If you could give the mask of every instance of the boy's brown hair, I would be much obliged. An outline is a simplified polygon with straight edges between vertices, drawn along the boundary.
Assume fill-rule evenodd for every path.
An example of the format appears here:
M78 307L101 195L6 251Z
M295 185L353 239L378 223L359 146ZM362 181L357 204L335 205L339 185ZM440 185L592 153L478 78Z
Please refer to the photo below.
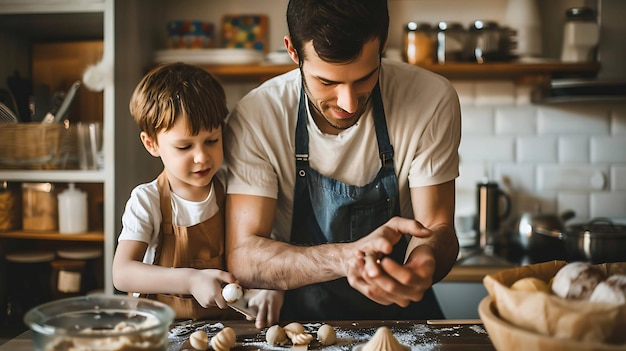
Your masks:
M156 142L158 132L168 130L174 125L176 118L181 117L187 119L190 135L197 135L201 129L214 129L222 126L228 113L225 94L222 86L213 75L196 66L178 62L157 66L145 75L136 87L131 97L129 106L130 112L140 129Z

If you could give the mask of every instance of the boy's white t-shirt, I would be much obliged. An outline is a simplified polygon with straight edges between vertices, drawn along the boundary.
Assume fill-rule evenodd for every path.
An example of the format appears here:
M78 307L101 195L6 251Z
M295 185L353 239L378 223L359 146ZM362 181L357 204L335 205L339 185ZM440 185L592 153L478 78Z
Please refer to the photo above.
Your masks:
M148 247L144 256L143 262L149 264L153 263L158 242L158 236L162 220L162 214L160 208L160 195L156 179L148 183L141 184L133 189L122 216L122 229L117 241L132 240L148 243ZM171 192L172 217L172 223L178 226L192 226L207 220L216 214L219 210L213 185L209 193L203 201L197 202L187 200Z

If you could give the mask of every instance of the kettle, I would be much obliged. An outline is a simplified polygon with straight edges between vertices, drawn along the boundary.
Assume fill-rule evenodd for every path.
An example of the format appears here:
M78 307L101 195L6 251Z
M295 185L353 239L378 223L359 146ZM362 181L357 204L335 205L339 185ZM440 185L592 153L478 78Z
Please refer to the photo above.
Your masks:
M528 257L531 261L536 263L554 260L566 260L566 255L565 246L560 238L550 235L546 235L545 232L552 231L562 232L565 226L564 222L576 216L573 210L568 210L559 215L556 214L542 213L538 207L534 212L526 212L521 215L517 226L518 232L517 241Z
M480 247L484 249L487 248L492 248L495 237L499 230L501 221L509 216L511 205L511 200L509 196L500 189L498 183L494 182L485 181L477 184L476 194L477 202L477 212L475 228L480 238Z

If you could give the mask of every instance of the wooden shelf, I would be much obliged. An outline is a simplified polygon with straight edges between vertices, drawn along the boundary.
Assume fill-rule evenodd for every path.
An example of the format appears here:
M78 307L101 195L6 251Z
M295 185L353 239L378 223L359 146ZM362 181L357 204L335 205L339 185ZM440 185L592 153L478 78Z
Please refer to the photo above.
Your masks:
M584 77L595 76L600 69L600 63L564 63L556 61L544 61L535 63L513 62L497 62L480 64L470 63L434 64L423 67L434 72L450 78L487 79L511 79L531 82L558 77L569 76Z
M63 241L90 242L104 242L104 233L101 231L94 231L77 234L61 234L57 232L49 231L43 232L11 231L9 232L0 232L0 238L20 239L31 240L40 240Z
M101 183L105 181L106 177L104 170L8 170L2 169L0 172L0 179L7 181L22 181L26 182L30 181L43 182L65 182L86 183L90 182L95 183Z
M282 64L278 65L274 64L254 64L252 65L206 65L202 66L205 70L210 72L220 79L227 82L261 82L273 77L297 68L297 65L293 64Z
M592 63L564 63L556 61L540 61L532 63L516 62L497 62L480 64L474 63L459 63L437 64L428 65L422 67L452 79L471 79L475 80L488 79L511 79L526 83L544 82L554 77L594 77L600 69L600 64L596 62ZM298 67L293 64L272 65L268 64L256 64L252 65L206 65L202 67L225 82L260 82Z

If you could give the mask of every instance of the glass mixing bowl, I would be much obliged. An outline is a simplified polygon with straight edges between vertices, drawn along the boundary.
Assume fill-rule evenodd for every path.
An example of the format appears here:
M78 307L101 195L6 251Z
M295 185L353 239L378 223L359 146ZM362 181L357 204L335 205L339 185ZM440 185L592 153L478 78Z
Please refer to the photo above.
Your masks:
M169 325L173 322L175 314L172 308L158 301L121 295L90 295L57 300L37 306L27 312L24 317L24 322L33 332L34 351L80 350L103 351L139 350L156 351L166 351L168 346L168 337Z

